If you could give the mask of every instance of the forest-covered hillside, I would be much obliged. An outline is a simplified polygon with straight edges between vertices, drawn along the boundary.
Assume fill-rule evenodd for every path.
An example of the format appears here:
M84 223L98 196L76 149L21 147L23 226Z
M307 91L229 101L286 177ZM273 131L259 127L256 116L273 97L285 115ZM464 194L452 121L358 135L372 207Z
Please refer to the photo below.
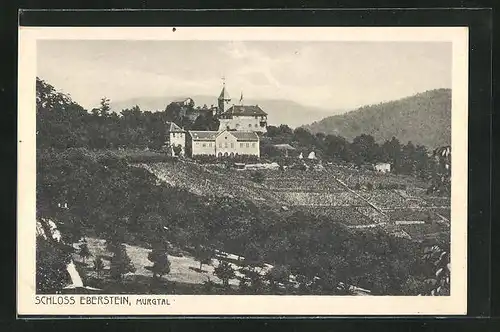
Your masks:
M398 100L363 107L345 114L328 117L303 127L314 133L320 132L342 136L350 140L361 134L372 135L379 143L394 137L405 143L409 141L432 148L451 144L451 89L436 89Z

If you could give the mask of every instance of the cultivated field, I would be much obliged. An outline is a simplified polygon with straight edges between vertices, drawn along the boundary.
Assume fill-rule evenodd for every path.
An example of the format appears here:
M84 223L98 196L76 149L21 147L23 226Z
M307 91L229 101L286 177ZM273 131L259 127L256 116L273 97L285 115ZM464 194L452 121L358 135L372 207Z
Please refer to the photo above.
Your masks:
M319 170L262 170L263 180L260 184L252 181L253 171L232 169L217 165L201 165L186 161L170 162L134 164L148 170L154 174L162 181L174 186L182 187L198 195L215 195L237 197L251 200L258 206L262 204L278 208L284 208L288 211L301 211L319 216L324 216L343 223L350 227L361 228L375 227L389 224L398 226L395 228L405 232L408 227L407 235L416 239L421 239L423 235L439 232L449 232L450 198L426 195L426 184L415 178L401 175L382 174L367 170L355 170L330 164ZM407 225L414 223L413 228ZM431 226L437 223L439 226Z

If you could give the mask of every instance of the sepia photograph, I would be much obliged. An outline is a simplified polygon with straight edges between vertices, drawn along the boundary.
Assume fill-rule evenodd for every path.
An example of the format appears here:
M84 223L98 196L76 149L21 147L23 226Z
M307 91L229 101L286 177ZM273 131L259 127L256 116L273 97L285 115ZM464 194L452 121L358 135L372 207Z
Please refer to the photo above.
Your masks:
M135 29L133 34L105 28L82 31L25 28L25 50L20 56L19 156L22 199L18 207L19 246L30 252L19 256L18 294L30 312L58 314L62 307L76 313L130 312L150 309L156 314L196 314L196 308L185 311L190 302L205 301L203 313L277 313L354 313L369 310L380 313L466 312L467 30L462 28L330 28L330 33L304 28L189 28Z

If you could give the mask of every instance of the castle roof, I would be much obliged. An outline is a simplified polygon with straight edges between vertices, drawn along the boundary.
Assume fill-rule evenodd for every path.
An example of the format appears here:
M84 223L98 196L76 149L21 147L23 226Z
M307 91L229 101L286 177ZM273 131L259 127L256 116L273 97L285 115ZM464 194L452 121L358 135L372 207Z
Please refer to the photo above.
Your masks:
M230 100L231 98L228 93L225 87L225 85L224 85L218 99L221 100Z
M172 103L182 104L192 100L192 98L188 97L180 97L172 101Z
M167 130L167 132L184 132L184 130L182 129L177 125L173 122L166 122Z
M229 133L236 137L237 141L258 141L259 139L258 135L254 132L238 131L229 131Z
M282 150L296 150L295 148L288 144L277 144L273 146L275 147L274 148Z
M259 136L254 132L248 131L188 131L193 140L198 141L215 141L216 137L225 132L226 132L232 135L239 141L259 141Z
M218 131L189 131L189 133L193 140L202 141L213 141L219 133Z
M243 116L265 116L268 114L262 110L258 105L232 105L224 114L228 115Z

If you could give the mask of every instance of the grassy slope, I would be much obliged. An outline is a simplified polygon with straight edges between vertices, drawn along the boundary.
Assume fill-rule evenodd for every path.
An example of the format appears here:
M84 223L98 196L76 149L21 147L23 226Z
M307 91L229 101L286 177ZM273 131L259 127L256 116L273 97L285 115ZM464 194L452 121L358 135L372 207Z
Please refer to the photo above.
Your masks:
M182 285L183 292L186 291L190 292L195 291L191 285L200 285L209 279L217 284L222 285L222 281L214 275L214 267L218 266L219 260L215 258L211 259L211 265L205 264L202 267L203 272L198 272L199 266L199 261L195 260L190 254L185 252L183 257L169 255L168 257L171 263L171 272L160 279L166 285L170 284L177 286ZM115 282L110 281L106 276L109 270L109 258L112 254L106 250L106 245L104 240L91 237L86 237L87 243L92 256L84 263L80 257L75 255L75 259L83 276L84 276L95 286L106 289L106 287L114 287ZM148 259L149 249L143 247L126 244L126 251L136 269L135 273L129 273L124 276L124 283L135 285L132 287L140 287L141 285L149 287L149 284L152 280L152 273L145 267L153 265ZM99 277L92 268L92 260L99 256L103 258L104 266L104 270ZM236 271L236 276L243 276L237 271L242 267L234 263L230 263ZM236 279L230 279L230 285L237 286L240 282ZM269 270L270 266L262 270L262 274ZM170 288L161 287L165 292Z
M411 140L414 144L421 144L431 148L451 144L451 89L439 89L429 91L399 100L363 107L345 114L328 117L304 127L314 133L321 132L343 136L350 140L363 133L372 135L379 142L396 137L404 144Z

